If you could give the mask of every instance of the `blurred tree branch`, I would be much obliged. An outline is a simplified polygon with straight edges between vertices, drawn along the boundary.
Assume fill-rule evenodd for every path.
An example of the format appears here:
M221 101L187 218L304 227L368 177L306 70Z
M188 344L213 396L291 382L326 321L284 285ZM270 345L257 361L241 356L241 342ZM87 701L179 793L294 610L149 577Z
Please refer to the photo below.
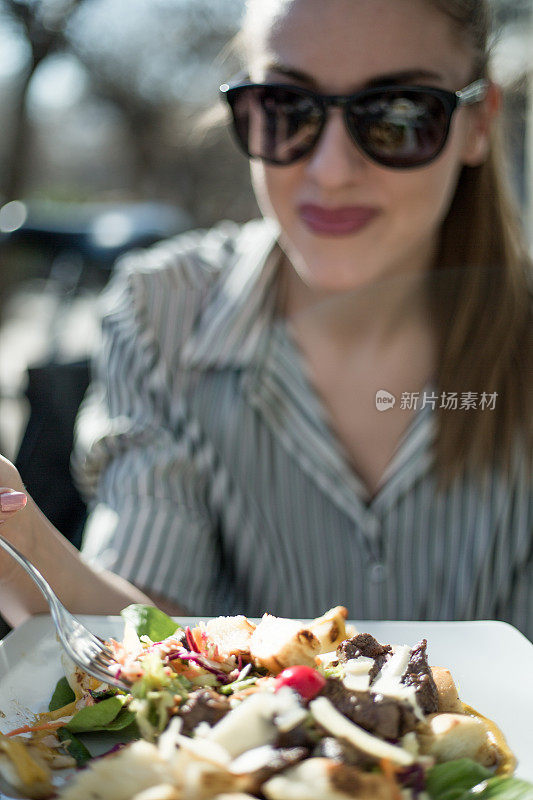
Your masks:
M45 58L66 48L65 29L73 13L85 0L65 0L61 2L48 2L34 3L24 0L3 0L2 4L4 12L21 28L29 48L30 56L28 65L22 78L13 111L13 141L10 158L4 178L3 195L5 201L16 199L23 195L26 182L25 167L28 161L28 155L31 145L30 127L27 112L27 100L30 83L36 70Z

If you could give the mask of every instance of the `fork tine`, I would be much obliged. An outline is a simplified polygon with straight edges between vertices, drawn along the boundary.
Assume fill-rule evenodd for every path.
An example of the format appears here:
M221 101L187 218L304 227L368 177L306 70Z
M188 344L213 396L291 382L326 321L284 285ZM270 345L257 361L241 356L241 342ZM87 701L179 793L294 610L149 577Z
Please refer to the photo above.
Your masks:
M129 687L122 679L115 678L111 673L104 669L99 667L98 665L93 662L90 668L88 666L82 667L86 672L101 682L108 685L115 685L119 688L121 688L125 691L128 691Z
M125 691L129 691L131 684L127 679L116 677L108 668L113 662L100 662L99 656L88 655L84 660L77 653L75 658L73 659L83 671L99 680L103 683L117 686Z
M94 657L93 661L97 664L105 669L112 666L116 665L117 667L120 666L114 659L108 659L100 655Z
M112 653L109 647L105 641L99 637L94 634L90 633L90 640L94 647L96 652L106 652L112 655Z
M28 574L37 586L45 598L50 608L50 612L60 641L66 652L73 662L86 672L104 683L116 686L126 691L130 689L132 683L124 679L116 678L108 668L111 664L116 663L113 653L103 640L92 633L64 607L48 583L36 567L6 539L0 535L0 547L8 552Z
M118 664L117 660L111 652L106 650L103 650L98 652L93 655L93 659L101 664L108 666Z

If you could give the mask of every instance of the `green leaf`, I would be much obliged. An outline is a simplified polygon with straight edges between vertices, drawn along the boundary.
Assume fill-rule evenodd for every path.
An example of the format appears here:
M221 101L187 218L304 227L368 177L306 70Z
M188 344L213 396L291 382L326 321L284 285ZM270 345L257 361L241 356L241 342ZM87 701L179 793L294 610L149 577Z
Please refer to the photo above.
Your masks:
M120 612L123 619L133 625L136 631L138 636L146 635L154 642L164 640L176 632L181 626L156 607L139 604L132 604Z
M486 781L484 785L477 785L464 794L462 800L487 800L491 799L498 800L533 800L533 784L520 779L509 777L493 777Z
M492 773L474 761L465 758L438 765L429 770L427 774L426 788L432 800L458 800L473 787L490 777Z
M92 757L90 752L80 740L65 727L63 727L57 730L57 735L61 742L69 741L69 742L65 747L67 751L76 761L78 767L85 765Z
M103 730L117 730L112 726L119 716L127 697L118 695L93 705L85 707L79 710L65 726L71 732L76 733Z
M51 699L49 703L49 711L54 711L74 701L75 699L75 695L66 678L62 677L56 685Z
M105 726L105 731L116 731L123 730L133 723L135 720L135 714L131 711L125 708L123 708L112 722Z

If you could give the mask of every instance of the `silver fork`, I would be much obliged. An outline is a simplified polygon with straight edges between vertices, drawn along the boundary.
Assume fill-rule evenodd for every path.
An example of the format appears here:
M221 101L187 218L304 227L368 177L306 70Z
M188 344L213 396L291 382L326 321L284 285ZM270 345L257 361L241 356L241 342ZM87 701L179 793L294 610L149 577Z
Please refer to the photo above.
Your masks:
M85 672L106 684L112 685L125 691L130 691L131 685L126 679L116 678L108 668L118 664L111 651L100 638L91 633L84 625L65 608L37 568L0 534L0 546L10 554L28 574L39 588L48 603L53 621L55 625L59 639L67 655Z

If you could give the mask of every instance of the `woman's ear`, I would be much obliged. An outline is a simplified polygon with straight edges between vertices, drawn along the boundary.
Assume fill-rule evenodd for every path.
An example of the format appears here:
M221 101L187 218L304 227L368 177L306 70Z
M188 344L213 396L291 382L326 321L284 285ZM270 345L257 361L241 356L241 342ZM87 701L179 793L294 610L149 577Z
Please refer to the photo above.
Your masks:
M490 144L492 126L500 111L502 100L502 92L500 87L490 81L485 99L480 103L470 109L469 125L463 153L463 163L468 166L478 166L484 162L488 155Z

